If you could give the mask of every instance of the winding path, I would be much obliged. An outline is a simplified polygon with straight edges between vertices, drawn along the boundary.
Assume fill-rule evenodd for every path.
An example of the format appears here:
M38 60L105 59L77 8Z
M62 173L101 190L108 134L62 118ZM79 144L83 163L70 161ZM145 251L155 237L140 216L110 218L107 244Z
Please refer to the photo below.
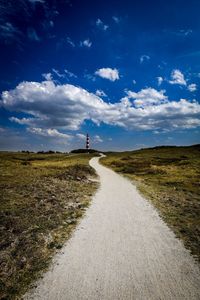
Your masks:
M37 288L26 295L25 299L58 300L156 300L185 300L200 300L200 275L198 267L189 253L161 219L156 211L137 191L132 183L109 169L99 164L99 158L93 158L90 162L91 167L95 168L100 177L101 187L94 197L90 207L71 238L62 249L63 253L57 255L52 266L39 283Z

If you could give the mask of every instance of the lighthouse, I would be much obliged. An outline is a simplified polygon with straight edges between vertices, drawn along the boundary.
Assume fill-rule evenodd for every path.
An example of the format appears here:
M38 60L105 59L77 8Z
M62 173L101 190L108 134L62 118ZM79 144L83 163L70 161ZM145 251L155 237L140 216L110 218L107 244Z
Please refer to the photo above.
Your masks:
M89 138L89 134L87 132L86 139L86 150L89 150L90 143Z

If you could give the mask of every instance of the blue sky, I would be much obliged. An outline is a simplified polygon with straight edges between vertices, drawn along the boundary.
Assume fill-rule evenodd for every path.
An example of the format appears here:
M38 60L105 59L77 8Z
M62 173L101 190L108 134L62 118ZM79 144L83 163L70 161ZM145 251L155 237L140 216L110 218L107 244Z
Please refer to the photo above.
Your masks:
M0 44L1 50L0 61L1 67L0 88L1 92L0 109L0 150L50 150L67 151L85 145L85 135L88 131L91 138L91 147L103 150L128 150L159 145L187 145L200 143L200 105L199 101L200 75L200 2L196 0L186 1L154 1L125 1L29 0L18 0L17 4L12 0L4 1L0 0Z

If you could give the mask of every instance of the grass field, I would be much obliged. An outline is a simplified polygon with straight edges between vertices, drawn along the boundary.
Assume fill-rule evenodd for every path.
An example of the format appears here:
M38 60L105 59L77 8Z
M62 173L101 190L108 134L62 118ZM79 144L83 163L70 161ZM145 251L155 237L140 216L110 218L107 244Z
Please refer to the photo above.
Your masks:
M74 228L78 220L83 214L89 203L91 196L97 188L97 184L89 179L95 176L95 171L87 164L92 155L88 154L79 154L70 156L66 154L40 154L6 153L0 153L0 184L1 190L0 215L0 299L18 299L21 294L25 292L30 283L34 281L48 265L53 254L60 249Z
M188 147L160 147L129 152L115 153L107 153L107 157L100 159L102 163L116 171L125 175L135 182L138 188L153 204L158 210L163 219L166 221L178 237L182 239L186 247L200 260L200 145Z

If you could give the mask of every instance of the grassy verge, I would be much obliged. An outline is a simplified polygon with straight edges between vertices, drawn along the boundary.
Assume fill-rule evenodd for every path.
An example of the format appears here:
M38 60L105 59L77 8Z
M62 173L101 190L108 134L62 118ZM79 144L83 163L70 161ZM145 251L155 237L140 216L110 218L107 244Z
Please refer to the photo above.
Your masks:
M128 177L136 183L138 188L147 198L151 200L154 205L158 210L163 219L168 223L178 237L182 239L186 247L200 260L200 145L188 147L160 147L148 149L143 149L138 151L118 153L108 153L106 157L100 160L103 164Z
M79 154L70 156L62 154L33 154L11 153L0 153L0 184L1 189L0 214L0 299L16 299L27 290L27 288L41 273L48 265L52 256L63 244L74 228L78 220L83 214L90 201L91 196L97 188L97 184L89 179L95 176L95 171L87 164L92 155L86 154Z

